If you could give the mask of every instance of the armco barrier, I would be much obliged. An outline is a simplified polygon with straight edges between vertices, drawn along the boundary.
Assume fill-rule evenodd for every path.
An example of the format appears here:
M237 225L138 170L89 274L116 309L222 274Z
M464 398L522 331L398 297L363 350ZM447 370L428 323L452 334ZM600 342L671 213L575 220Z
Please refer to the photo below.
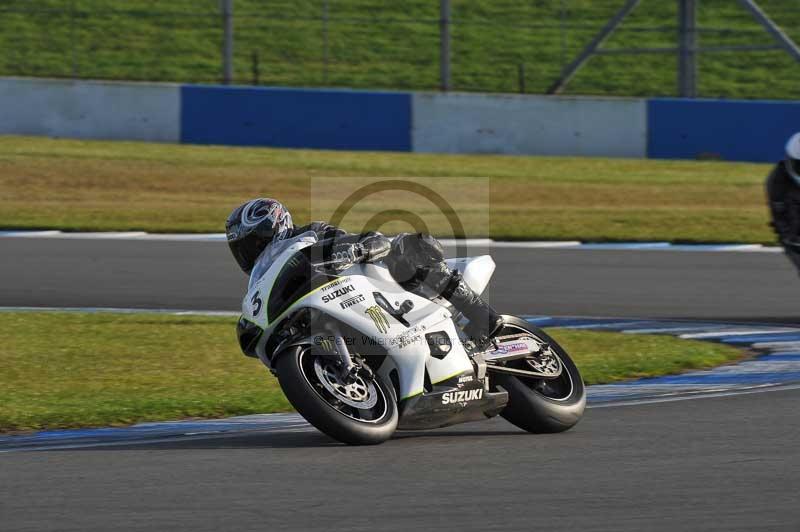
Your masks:
M351 91L345 90L316 90L199 86L183 86L181 101L181 140L188 143L354 150L380 150L409 151L411 147L411 95L407 93Z
M642 158L646 156L647 134L646 101L642 99L582 98L507 95L415 93L413 99L413 151L449 153L483 153L573 156L602 156Z
M648 102L648 157L675 159L719 158L725 160L763 162L773 162L782 159L785 142L790 135L800 130L800 102L715 100L655 99Z
M31 79L0 79L0 134L24 135L95 139L130 140L176 142L180 141L180 89L179 85L101 82Z
M299 148L547 155L685 159L714 158L736 161L771 162L782 158L784 141L800 127L800 102L601 98L443 93L423 93L204 86L5 78L0 80L0 134Z

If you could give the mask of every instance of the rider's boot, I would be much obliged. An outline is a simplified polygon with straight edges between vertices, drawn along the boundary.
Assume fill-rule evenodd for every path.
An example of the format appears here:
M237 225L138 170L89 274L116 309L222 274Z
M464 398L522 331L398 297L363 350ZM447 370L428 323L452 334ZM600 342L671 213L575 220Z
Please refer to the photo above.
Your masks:
M446 291L441 294L446 299L460 312L467 318L468 323L464 329L465 333L474 344L477 351L483 351L491 345L492 338L502 327L504 323L502 317L475 292L466 283L456 271Z

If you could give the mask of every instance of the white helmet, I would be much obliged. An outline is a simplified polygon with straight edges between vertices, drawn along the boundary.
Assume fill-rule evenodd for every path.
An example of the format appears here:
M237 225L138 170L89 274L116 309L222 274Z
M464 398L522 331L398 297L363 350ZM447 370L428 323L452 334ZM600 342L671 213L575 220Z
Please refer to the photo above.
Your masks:
M786 156L784 163L786 170L795 182L796 184L800 185L800 131L789 138L785 148Z

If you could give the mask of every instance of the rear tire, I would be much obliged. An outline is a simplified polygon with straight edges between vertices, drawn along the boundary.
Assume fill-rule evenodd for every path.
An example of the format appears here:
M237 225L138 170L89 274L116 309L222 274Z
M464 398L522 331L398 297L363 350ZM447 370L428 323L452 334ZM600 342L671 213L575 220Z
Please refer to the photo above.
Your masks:
M282 390L293 407L313 426L330 437L350 445L369 445L381 443L392 436L398 424L398 411L395 397L391 387L386 385L376 373L372 379L359 381L358 387L364 398L362 404L366 406L375 401L374 406L361 409L357 408L359 398L336 393L337 385L331 386L330 381L324 384L332 357L320 354L313 346L296 346L277 356L276 371ZM321 364L326 364L325 369L321 369Z
M566 431L575 425L582 417L586 404L586 393L583 381L576 366L564 349L546 333L518 317L504 316L505 325L499 335L527 332L549 344L554 354L561 360L563 367L562 375L551 381L492 372L492 384L503 388L508 392L509 402L500 415L516 426L532 433L556 433ZM525 364L524 359L510 363Z

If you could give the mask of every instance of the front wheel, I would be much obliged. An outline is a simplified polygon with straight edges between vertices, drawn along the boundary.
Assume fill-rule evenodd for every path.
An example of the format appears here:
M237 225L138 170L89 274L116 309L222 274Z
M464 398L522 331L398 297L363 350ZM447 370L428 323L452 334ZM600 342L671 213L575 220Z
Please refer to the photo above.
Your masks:
M532 433L555 433L567 430L575 425L582 417L586 404L586 393L584 384L577 368L565 350L547 334L523 320L512 316L504 316L505 325L499 335L527 333L550 346L546 354L557 358L563 368L561 374L554 379L544 379L493 372L493 384L506 390L509 395L509 402L500 415L516 426ZM518 369L531 369L526 358L509 362L509 366Z
M311 346L297 346L279 355L276 364L276 371L282 390L293 407L310 423L320 431L344 443L355 445L366 445L380 443L390 438L396 429L398 421L398 411L392 390L376 373L372 378L359 375L353 383L344 383L339 377L334 358Z

